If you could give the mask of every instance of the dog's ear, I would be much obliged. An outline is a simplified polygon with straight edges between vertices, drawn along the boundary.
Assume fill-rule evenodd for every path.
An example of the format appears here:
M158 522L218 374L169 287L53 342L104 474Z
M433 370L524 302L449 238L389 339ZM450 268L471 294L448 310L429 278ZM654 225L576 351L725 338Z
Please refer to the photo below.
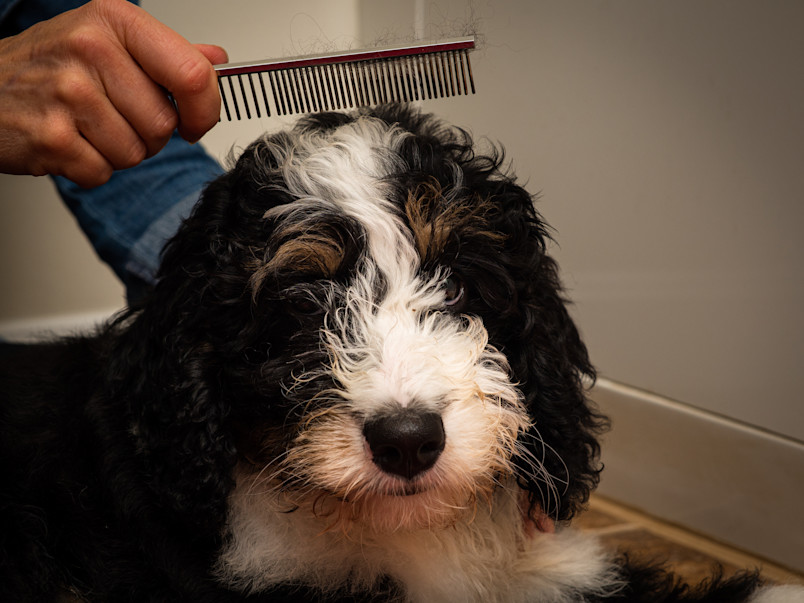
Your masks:
M518 342L513 348L516 375L523 383L522 387L534 426L524 442L534 457L541 460L555 487L553 492L542 483L525 480L524 484L531 495L531 503L538 502L547 513L555 513L559 519L570 519L587 501L590 493L598 484L600 470L598 437L608 423L592 406L585 392L594 380L595 372L589 360L587 350L568 311L561 292L556 262L545 255L534 268L534 281L524 290L520 303L524 327Z
M229 349L253 314L248 284L255 246L268 239L265 211L284 199L258 191L254 181L254 153L245 153L235 168L209 185L198 205L166 248L155 288L131 316L120 338L121 354L127 364L120 372L133 373L119 391L129 402L133 433L147 480L163 505L176 511L176 518L191 528L216 528L225 517L226 498L231 488L236 449L228 420L231 401L220 379L227 361L224 349Z
M547 254L548 232L546 225L534 207L532 196L511 179L501 178L479 184L485 196L495 200L498 210L492 217L494 229L504 235L502 247L492 260L505 269L495 271L506 276L505 282L496 283L490 306L496 308L498 317L491 326L511 365L515 380L520 383L534 427L522 440L532 458L518 458L520 484L530 495L530 503L561 519L569 519L587 501L589 493L597 485L600 471L598 435L606 426L606 420L594 410L586 396L586 389L594 380L595 372L589 360L587 350L569 313L563 295L556 262ZM537 460L551 477L552 487L533 473L533 459Z
M476 154L468 132L445 128L436 121L425 118L413 127L421 136L406 143L416 151L407 151L409 165L421 165L445 190L455 186L453 195L465 195L469 204L484 206L481 212L492 235L476 240L462 234L448 261L474 291L466 310L483 316L492 344L501 349L509 360L515 381L520 384L534 426L520 441L529 453L517 458L520 486L529 493L532 511L538 506L558 519L568 519L581 508L600 478L598 434L606 427L606 419L597 413L587 398L585 389L596 377L583 342L567 310L556 263L548 254L549 229L535 208L533 197L502 169L505 151L498 146L486 154ZM454 165L462 168L459 186L454 180ZM535 465L543 468L541 477L534 469Z

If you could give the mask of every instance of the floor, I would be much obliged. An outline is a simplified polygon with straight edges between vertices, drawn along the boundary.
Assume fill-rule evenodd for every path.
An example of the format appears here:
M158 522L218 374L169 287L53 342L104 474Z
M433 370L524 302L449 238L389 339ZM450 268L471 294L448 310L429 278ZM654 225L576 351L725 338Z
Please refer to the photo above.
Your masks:
M593 497L588 510L572 522L583 530L598 534L611 548L631 553L637 557L663 561L688 582L697 583L711 575L713 567L720 563L726 576L742 569L760 569L767 580L782 584L804 584L804 574L796 573L757 557L664 522L600 497Z

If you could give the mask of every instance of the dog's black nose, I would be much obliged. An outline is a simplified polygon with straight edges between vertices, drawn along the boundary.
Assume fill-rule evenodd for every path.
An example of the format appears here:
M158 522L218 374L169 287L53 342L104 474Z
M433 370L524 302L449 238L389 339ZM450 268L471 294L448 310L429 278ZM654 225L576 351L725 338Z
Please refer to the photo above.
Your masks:
M371 449L374 463L386 472L410 479L432 467L445 447L445 434L441 417L434 413L424 413L408 409L403 409L398 412L367 422L364 428L364 435Z

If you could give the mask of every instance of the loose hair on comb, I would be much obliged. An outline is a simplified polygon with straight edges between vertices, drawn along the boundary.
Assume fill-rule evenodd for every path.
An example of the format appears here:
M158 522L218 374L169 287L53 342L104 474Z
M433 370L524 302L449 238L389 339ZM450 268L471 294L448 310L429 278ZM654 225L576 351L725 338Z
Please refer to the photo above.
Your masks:
M221 120L227 121L303 113L346 109L395 102L404 102L473 94L475 89L469 55L475 46L474 36L369 49L259 61L216 65L222 102Z

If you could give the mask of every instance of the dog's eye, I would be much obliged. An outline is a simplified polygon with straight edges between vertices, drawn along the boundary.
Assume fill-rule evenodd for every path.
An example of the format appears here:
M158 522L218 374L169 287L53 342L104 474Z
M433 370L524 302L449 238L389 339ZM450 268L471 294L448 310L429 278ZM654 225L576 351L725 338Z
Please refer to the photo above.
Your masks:
M259 342L243 350L243 356L248 364L262 364L270 357L270 343L266 342Z
M315 300L309 297L299 297L287 301L291 310L299 315L312 316L323 313L323 310L320 304Z
M282 301L285 311L299 318L317 316L324 314L326 310L330 293L324 283L298 283L287 288L280 293L280 300Z
M461 279L454 275L451 275L444 281L443 288L445 296L445 305L452 307L459 305L463 299L465 291L463 283Z

